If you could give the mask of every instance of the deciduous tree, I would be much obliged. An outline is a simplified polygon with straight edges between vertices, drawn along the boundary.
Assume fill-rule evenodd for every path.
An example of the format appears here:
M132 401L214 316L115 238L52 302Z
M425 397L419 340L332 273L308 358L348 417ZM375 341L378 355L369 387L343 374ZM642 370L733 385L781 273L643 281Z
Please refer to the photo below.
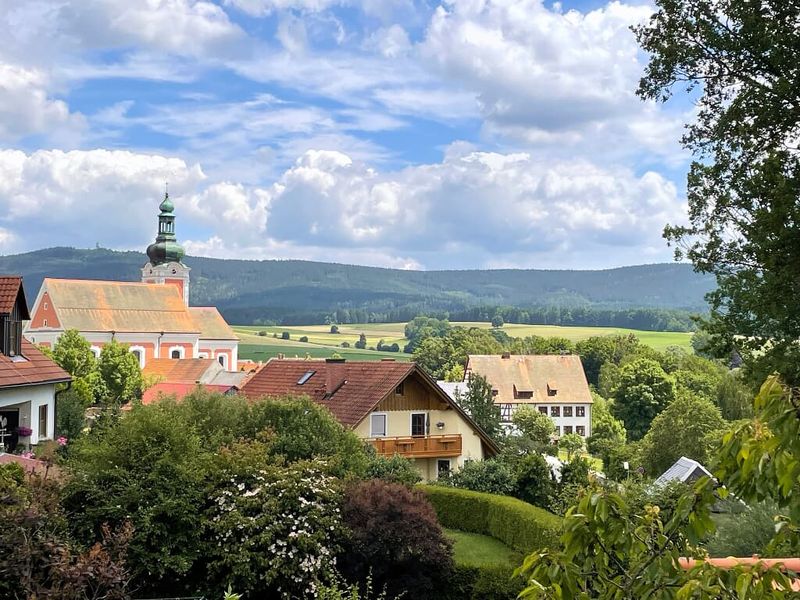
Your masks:
M615 416L623 421L629 440L640 440L648 430L653 419L673 401L675 392L673 379L666 374L659 364L649 359L639 358L624 365L620 370L616 387L613 391L614 397L613 411Z
M485 377L474 373L469 376L466 387L466 393L456 391L456 401L491 438L498 438L502 430L501 421L501 411L499 405L495 404L491 385Z

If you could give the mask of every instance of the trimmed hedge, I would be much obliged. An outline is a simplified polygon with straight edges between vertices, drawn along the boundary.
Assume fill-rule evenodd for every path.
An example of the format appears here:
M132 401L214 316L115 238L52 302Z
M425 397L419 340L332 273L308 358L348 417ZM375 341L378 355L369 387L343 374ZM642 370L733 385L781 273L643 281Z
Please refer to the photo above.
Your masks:
M562 519L556 515L515 498L436 485L420 485L419 488L424 492L435 509L440 522L443 527L486 535L496 538L512 548L526 555L536 550L558 544L562 526Z
M439 600L515 600L520 592L525 588L525 581L519 577L513 577L514 567L461 565L457 564L454 571L448 580L447 589L441 591Z

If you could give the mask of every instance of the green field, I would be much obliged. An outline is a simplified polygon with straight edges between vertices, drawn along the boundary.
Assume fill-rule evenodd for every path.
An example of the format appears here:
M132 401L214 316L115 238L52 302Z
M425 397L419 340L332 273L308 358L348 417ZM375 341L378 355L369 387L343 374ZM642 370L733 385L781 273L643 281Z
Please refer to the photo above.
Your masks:
M447 537L453 541L454 560L458 564L479 566L492 565L516 566L522 562L522 556L518 553L493 537L445 528L444 532Z
M302 358L308 355L314 358L328 358L335 352L345 358L356 360L378 360L382 358L410 359L402 351L407 341L404 336L405 323L341 324L338 334L331 334L329 325L285 326L234 326L234 330L241 337L240 354L241 359L264 360L282 354L288 357ZM609 327L566 327L542 325L527 325L507 324L501 329L511 337L524 337L534 335L545 337L563 337L575 342L594 336L622 334L634 334L645 344L661 351L672 345L691 351L691 333L673 332L657 332ZM352 348L362 332L366 335L368 347L376 347L381 340L388 345L396 342L402 350L398 353L359 350ZM490 329L490 323L472 322L454 322L452 325ZM290 340L272 338L273 334L280 336L284 332L289 332ZM348 342L351 348L341 348L342 342ZM299 342L301 336L307 336L308 342ZM258 332L265 332L266 336L260 336Z

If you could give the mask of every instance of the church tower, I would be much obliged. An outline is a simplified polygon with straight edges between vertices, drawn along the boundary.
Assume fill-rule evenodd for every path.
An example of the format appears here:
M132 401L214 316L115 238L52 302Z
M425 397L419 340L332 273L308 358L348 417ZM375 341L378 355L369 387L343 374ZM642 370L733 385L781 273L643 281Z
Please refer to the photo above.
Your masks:
M167 192L165 196L159 207L161 211L158 218L158 232L155 243L149 245L146 251L149 261L142 269L142 282L149 283L170 284L178 287L187 306L189 302L189 268L181 262L186 250L176 241L174 206Z

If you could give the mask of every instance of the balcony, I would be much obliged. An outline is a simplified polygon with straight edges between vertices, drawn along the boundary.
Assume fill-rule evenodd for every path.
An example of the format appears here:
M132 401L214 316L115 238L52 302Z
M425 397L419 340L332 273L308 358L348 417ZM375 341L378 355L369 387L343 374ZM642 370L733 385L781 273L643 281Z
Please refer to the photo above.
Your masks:
M376 450L378 454L386 456L399 455L410 458L441 457L455 457L462 454L462 440L460 434L447 435L392 437L371 438L367 440Z

